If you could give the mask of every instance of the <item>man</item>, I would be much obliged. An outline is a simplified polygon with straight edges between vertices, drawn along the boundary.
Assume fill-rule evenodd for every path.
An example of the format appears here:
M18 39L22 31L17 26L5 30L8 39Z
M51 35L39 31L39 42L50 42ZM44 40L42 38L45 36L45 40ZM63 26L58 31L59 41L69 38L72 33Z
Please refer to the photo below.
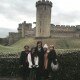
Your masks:
M21 52L20 59L20 70L21 72L20 73L23 80L27 80L29 76L29 70L28 65L29 67L28 59L28 55L30 51L29 50L29 46L27 45L24 46L24 51Z
M37 45L35 49L35 53L36 52L39 58L39 68L38 68L36 76L37 80L41 80L42 76L43 78L43 74L44 62L44 50L42 46L42 42L40 40L39 42L38 40Z

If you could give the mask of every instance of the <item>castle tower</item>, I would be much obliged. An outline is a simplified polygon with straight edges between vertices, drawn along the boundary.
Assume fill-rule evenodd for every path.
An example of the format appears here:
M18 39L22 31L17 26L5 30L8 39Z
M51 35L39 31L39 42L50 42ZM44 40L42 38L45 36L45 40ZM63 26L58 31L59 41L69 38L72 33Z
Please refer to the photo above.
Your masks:
M18 26L17 31L18 29L19 36L21 39L22 35L22 26L21 22Z
M30 23L26 23L26 22L25 20L22 24L22 38L26 38L24 37L29 34L26 33L32 30L32 24Z
M40 1L36 2L36 9L37 7L36 14L36 37L50 37L50 28L51 24L50 26L51 22L51 14L52 2L51 2L47 0L46 1L44 0L38 0Z

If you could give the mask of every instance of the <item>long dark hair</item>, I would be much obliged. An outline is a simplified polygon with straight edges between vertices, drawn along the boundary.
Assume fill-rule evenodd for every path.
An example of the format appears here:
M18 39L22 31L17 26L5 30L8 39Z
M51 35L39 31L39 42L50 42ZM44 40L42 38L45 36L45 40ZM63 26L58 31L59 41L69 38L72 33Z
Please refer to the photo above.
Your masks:
M31 53L34 57L37 56L36 50L35 47L32 47L31 49ZM34 53L33 51L34 49Z
M40 42L42 47L42 41L38 41L37 43L37 47L39 43L40 45Z

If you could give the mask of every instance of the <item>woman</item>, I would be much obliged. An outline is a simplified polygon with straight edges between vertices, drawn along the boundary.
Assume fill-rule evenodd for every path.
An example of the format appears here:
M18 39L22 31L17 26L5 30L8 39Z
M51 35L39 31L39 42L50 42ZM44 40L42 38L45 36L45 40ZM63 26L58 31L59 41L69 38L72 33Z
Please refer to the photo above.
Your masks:
M30 72L29 76L29 80L35 80L36 78L36 70L37 70L39 66L38 63L39 59L36 53L35 52L35 48L34 46L31 50L31 51L28 55L29 68Z
M56 73L56 71L53 71L52 68L52 63L55 65L57 65L57 56L53 45L50 45L50 51L48 55L48 65L49 77L53 77L51 78L55 79Z
M20 58L19 63L20 61L20 73L23 80L27 80L29 76L29 70L28 65L29 67L28 58L28 54L30 53L29 48L29 46L27 45L24 46L24 51L21 52Z
M44 57L44 80L47 80L48 78L49 73L48 70L48 54L49 50L48 52L48 47L46 43L43 48L44 48L44 54L45 52Z

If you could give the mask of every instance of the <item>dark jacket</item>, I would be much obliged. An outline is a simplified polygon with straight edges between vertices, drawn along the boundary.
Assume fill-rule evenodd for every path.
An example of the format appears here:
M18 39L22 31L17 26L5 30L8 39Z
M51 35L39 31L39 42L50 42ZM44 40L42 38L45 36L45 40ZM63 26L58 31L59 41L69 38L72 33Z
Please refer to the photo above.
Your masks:
M39 68L43 68L44 62L44 50L42 46L40 51L39 49L38 51L38 46L37 48L36 46L35 51L37 54L39 58Z
M19 63L20 61L20 65L24 65L22 66L27 68L29 65L27 58L29 51L28 52L22 51L21 53Z
M53 50L49 52L48 57L48 69L51 70L51 62L53 62L56 66L57 63L56 58L57 60L57 56L55 50Z

